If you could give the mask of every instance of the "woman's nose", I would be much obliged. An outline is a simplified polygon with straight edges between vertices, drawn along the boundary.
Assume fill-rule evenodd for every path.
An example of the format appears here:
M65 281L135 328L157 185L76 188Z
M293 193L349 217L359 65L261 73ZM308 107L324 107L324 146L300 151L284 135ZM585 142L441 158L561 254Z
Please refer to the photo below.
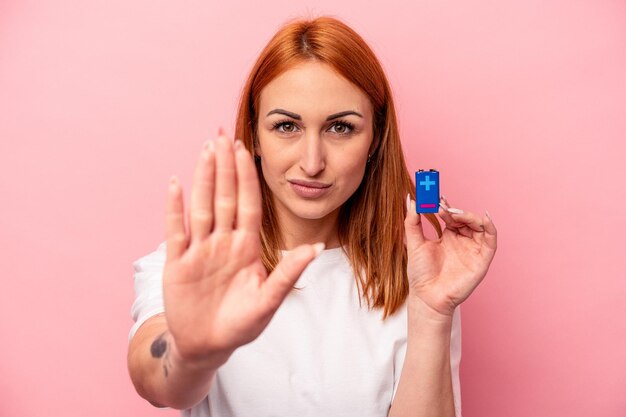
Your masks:
M325 167L325 153L322 141L321 135L317 133L307 133L307 134L302 142L300 161L300 166L304 173L312 177L320 173Z

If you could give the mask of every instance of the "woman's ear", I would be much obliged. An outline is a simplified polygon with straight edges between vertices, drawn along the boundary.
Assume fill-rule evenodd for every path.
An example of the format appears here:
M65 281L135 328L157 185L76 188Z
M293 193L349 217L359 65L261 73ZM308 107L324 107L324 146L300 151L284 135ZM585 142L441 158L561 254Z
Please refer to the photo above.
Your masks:
M259 145L259 141L257 138L256 132L252 131L251 133L250 131L250 136L252 136L252 157L253 155L255 160L261 158L261 148Z
M368 161L373 157L377 149L379 140L375 137L372 141L372 142L368 150Z
M256 136L253 135L253 143L254 159L257 160L261 158L261 152L258 140L257 140Z
M370 159L374 155L378 148L381 141L381 137L384 133L375 128L373 130L373 137L372 141L368 150L368 155L370 155Z

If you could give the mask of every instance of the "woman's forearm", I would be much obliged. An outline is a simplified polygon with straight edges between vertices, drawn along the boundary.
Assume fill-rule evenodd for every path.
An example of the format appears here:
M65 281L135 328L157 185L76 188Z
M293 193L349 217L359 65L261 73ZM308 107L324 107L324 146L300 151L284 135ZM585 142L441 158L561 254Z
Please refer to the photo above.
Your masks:
M388 417L454 417L455 413L450 362L450 345L452 322L452 315L448 318L435 313L420 300L409 296L407 308L408 318L407 350L397 390Z
M213 381L216 370L226 360L228 355L215 355L211 362L197 363L190 363L183 361L177 356L173 340L167 329L167 325L163 316L157 316L150 319L139 328L129 347L128 363L129 371L132 381L138 393L152 404L158 407L171 407L177 409L184 409L189 408L201 401L207 394Z

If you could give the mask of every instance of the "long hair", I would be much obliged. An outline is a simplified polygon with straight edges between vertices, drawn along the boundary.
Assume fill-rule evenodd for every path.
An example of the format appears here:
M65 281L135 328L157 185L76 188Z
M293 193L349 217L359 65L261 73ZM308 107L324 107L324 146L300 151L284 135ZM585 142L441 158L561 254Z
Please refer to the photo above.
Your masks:
M415 190L412 179L407 169L399 137L396 115L389 83L375 54L358 34L344 23L332 17L323 16L312 19L297 19L287 22L273 37L262 51L256 62L242 91L234 137L242 140L246 148L254 155L260 94L263 88L277 76L299 64L311 60L327 64L367 95L373 107L373 150L361 183L356 191L340 208L338 236L354 271L360 299L365 295L369 309L383 307L383 320L397 310L405 301L409 290L407 275L407 257L404 239L405 200L407 193L415 200ZM272 271L278 263L282 244L281 231L271 197L271 192L263 177L260 160L256 165L261 185L263 217L260 234L262 247L262 260L267 270ZM441 237L441 226L433 213L425 215Z

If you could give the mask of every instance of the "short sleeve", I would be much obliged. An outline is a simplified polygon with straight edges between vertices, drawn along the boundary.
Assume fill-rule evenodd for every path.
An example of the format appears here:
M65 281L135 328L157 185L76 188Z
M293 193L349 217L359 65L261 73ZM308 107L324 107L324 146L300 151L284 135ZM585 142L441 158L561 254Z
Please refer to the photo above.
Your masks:
M134 324L131 328L129 335L129 342L138 329L146 320L155 315L164 312L162 285L163 275L163 271L166 259L166 242L162 242L156 250L138 259L133 262L134 274L134 287L135 297L131 309L131 314Z
M451 374L455 412L456 417L461 417L461 399L460 376L461 344L461 317L460 306L457 306L453 315L451 331L450 353L451 369ZM393 392L392 399L394 398L398 387L406 353L407 343L406 345L406 338L398 350L395 357L395 369L400 371L395 373L394 378Z

